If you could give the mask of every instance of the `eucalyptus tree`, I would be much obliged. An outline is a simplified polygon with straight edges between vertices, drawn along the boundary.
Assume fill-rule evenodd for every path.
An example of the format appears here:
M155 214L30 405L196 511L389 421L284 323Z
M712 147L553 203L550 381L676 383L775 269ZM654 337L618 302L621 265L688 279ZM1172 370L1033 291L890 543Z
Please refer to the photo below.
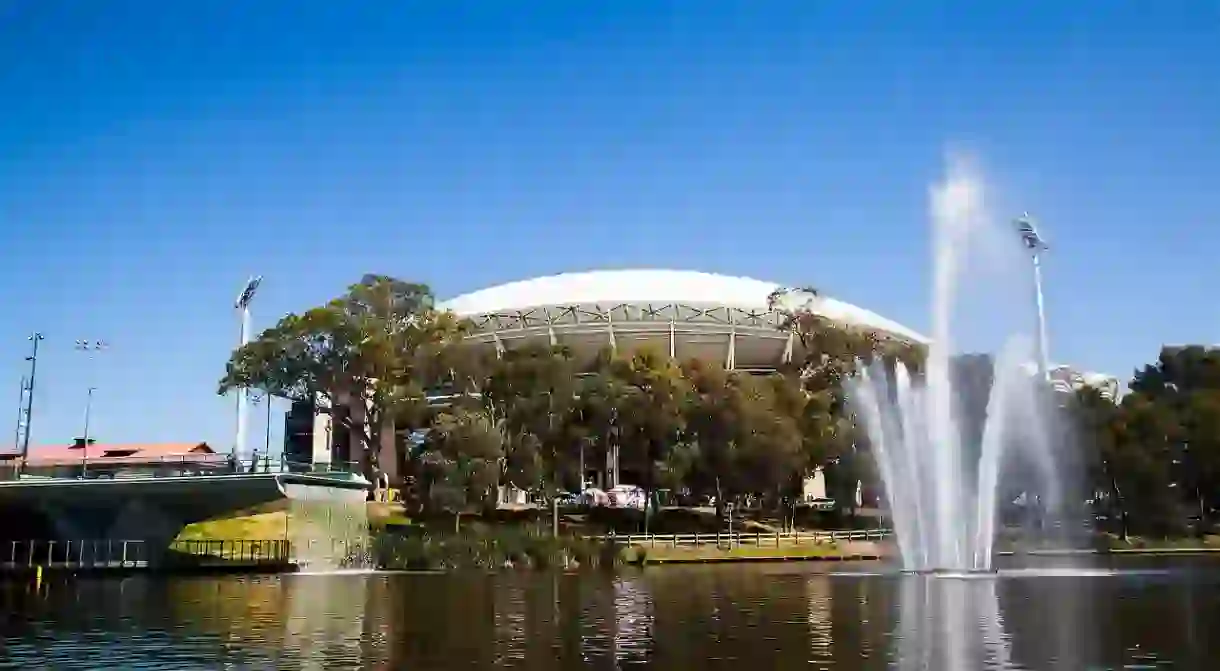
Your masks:
M430 287L378 275L367 275L339 298L299 314L288 314L249 343L233 352L219 385L218 394L245 387L288 400L313 404L319 412L331 414L335 421L358 440L364 473L372 478L380 474L379 453L384 441L392 440L394 429L420 427L429 418L426 391L444 378L465 329L465 323L450 312L437 310Z

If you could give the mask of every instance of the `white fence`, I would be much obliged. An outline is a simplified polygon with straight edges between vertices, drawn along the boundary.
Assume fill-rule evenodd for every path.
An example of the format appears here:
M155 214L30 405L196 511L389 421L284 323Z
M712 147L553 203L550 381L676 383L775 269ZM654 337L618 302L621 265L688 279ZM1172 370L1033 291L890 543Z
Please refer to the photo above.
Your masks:
M663 534L617 535L613 534L594 538L621 545L630 546L638 545L649 547L697 547L704 546L727 547L745 546L768 547L779 547L790 545L846 542L883 541L893 533L888 529L869 529L871 530L829 531L758 532Z

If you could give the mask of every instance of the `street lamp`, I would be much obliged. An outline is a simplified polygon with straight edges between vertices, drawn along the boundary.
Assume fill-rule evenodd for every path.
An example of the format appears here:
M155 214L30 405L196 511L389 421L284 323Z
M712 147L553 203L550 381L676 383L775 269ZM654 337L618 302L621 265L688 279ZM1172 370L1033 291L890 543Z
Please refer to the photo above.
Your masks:
M1026 212L1012 222L1013 223L1025 247L1030 253L1033 269L1034 289L1038 331L1037 338L1037 350L1039 373L1044 380L1049 380L1048 342L1042 285L1041 265L1040 261L1041 253L1049 248L1038 232L1034 221Z
M88 453L90 442L90 424L92 400L96 387L90 386L87 389L87 399L84 414L84 423L82 441L82 477L87 477L88 461ZM103 351L110 346L105 342L98 340L77 340L74 347L78 351L90 354Z
M261 276L253 276L248 281L239 295L235 302L235 307L240 313L240 345L243 346L249 343L250 335L250 311L249 307L261 282ZM245 445L247 426L247 414L249 398L249 389L244 387L238 390L237 407L237 421L234 451L239 459L245 456Z

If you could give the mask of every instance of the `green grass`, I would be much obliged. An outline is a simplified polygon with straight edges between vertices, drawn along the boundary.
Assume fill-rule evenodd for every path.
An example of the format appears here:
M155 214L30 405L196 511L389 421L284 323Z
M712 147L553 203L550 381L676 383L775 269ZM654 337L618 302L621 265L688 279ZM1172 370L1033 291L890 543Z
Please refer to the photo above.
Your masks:
M181 541L188 540L271 540L286 538L287 513L282 511L271 511L209 520L189 525L178 535L177 540Z
M870 543L803 543L799 544L783 544L778 547L747 545L729 547L725 545L718 547L714 545L689 546L635 545L621 549L623 562L633 564L748 561L773 560L842 560L858 558L870 558L878 556L881 552L880 547Z
M273 503L188 525L177 537L178 541L193 540L270 540L285 539L290 521L288 505L283 500ZM374 530L391 526L409 526L413 522L403 514L402 506L377 502L367 503L370 525Z

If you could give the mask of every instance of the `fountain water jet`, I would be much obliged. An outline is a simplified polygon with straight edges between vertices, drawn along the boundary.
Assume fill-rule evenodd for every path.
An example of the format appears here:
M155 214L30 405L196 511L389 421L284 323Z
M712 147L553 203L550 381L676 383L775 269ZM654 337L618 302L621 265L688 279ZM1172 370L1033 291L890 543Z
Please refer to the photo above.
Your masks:
M1032 359L1032 343L1022 335L1010 339L995 362L981 435L966 430L959 401L966 390L955 388L952 353L954 343L951 325L957 289L971 245L986 226L981 181L960 166L954 166L945 181L932 190L934 287L932 305L933 342L929 343L924 375L913 377L903 363L861 362L858 375L848 383L849 398L868 433L886 491L904 570L926 572L991 571L1001 470L1007 449L1017 444L1030 451L1049 500L1057 501L1058 484L1046 430L1036 401L1039 381L1023 372L1022 363Z

